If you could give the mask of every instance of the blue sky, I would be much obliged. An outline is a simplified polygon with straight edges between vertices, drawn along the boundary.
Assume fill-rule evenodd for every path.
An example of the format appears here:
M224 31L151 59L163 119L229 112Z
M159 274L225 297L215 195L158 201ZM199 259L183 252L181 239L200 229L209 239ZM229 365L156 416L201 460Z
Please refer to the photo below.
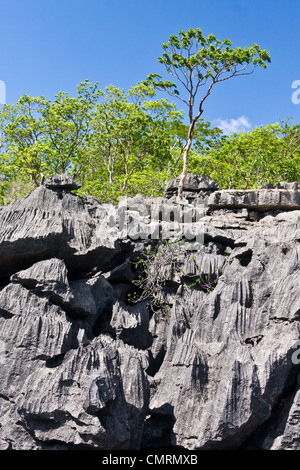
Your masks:
M6 100L7 104L16 102L22 94L45 97L51 100L58 91L67 91L72 95L76 95L76 85L86 79L99 83L101 88L113 84L125 89L146 78L149 73L163 73L162 66L156 61L161 52L161 44L167 41L171 34L176 34L181 30L200 27L205 35L212 33L219 39L229 38L235 46L249 46L255 43L270 51L272 62L266 70L257 69L253 75L239 77L217 85L206 102L203 118L221 126L227 131L251 128L272 123L292 115L295 123L300 122L300 105L292 104L292 83L300 78L300 0L294 0L176 0L0 0L0 26L1 36L0 79L6 86ZM0 81L0 100L4 89Z

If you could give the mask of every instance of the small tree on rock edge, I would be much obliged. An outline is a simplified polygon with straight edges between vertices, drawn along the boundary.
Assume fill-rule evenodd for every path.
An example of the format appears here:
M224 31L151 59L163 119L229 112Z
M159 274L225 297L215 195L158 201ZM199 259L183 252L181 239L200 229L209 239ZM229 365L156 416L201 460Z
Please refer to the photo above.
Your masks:
M188 106L189 125L187 142L183 153L183 168L178 189L178 198L181 199L188 168L188 155L192 145L195 125L203 112L203 106L214 85L234 77L253 73L254 69L259 66L263 68L267 68L267 62L271 62L269 52L262 49L256 44L250 47L242 47L231 48L232 42L227 39L220 41L211 33L205 38L199 28L186 31L180 31L178 35L171 35L167 43L161 44L164 51L158 61L165 66L167 72L176 79L177 84L163 78L160 74L150 74L145 82L151 83L159 90L166 91L169 95L179 99ZM181 96L177 85L186 91L186 97ZM196 99L201 88L202 93L196 106Z

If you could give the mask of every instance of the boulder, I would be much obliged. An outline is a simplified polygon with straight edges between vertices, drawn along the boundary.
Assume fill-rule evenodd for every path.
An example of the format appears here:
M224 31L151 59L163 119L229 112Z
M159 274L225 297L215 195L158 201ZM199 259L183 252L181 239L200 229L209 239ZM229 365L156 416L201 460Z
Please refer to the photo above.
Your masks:
M52 177L49 177L44 183L44 185L49 189L56 190L68 190L70 191L80 189L81 185L73 179L70 175L66 174L59 174L61 175L56 175Z
M209 176L205 175L198 176L195 174L190 174L188 173L184 184L183 191L183 196L188 199L193 199L197 194L199 198L199 193L209 194L210 192L218 190L219 188L218 184L212 180ZM166 184L165 193L165 197L170 198L175 195L177 195L178 188L180 180L180 176L171 180Z

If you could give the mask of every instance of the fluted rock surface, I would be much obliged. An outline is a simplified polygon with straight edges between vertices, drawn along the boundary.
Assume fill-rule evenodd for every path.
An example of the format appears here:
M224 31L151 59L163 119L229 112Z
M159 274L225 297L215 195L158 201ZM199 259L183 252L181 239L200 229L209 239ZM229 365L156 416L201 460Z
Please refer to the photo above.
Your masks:
M133 293L139 272L137 266L148 241L133 236L126 239L112 229L105 205L93 198L83 199L70 192L76 187L68 179L56 178L0 211L0 449L133 449L171 446L194 449L300 449L300 379L299 327L300 313L300 210L293 210L297 195L288 196L288 188L284 197L293 203L280 211L265 201L273 201L274 190L254 201L246 194L215 197L219 192L211 193L214 202L206 209L204 219L204 244L192 252L188 243L183 243L175 265L160 265L159 274L165 273L162 286L169 309L149 308L149 299L134 304L128 301L128 294ZM126 213L138 231L141 216L132 206ZM144 221L149 221L148 210L153 200L145 200ZM162 198L158 203L173 206L171 201ZM197 202L188 205L192 211Z
M26 266L31 266L32 262L57 257L65 260L67 267L75 272L79 270L83 272L95 267L101 269L115 255L118 248L117 241L103 233L105 229L103 222L106 213L100 204L96 204L93 199L83 199L64 189L52 190L42 186L24 198L14 201L11 205L1 208L0 215L0 245L1 277L10 275Z

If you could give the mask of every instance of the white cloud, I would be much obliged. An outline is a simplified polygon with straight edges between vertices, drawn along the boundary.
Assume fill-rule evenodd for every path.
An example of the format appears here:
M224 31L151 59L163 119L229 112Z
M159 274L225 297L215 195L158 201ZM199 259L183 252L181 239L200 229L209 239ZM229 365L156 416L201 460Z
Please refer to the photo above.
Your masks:
M242 116L234 120L233 118L224 120L220 118L217 119L212 122L213 126L218 127L226 134L228 135L235 132L244 131L251 128L251 124L246 116Z

